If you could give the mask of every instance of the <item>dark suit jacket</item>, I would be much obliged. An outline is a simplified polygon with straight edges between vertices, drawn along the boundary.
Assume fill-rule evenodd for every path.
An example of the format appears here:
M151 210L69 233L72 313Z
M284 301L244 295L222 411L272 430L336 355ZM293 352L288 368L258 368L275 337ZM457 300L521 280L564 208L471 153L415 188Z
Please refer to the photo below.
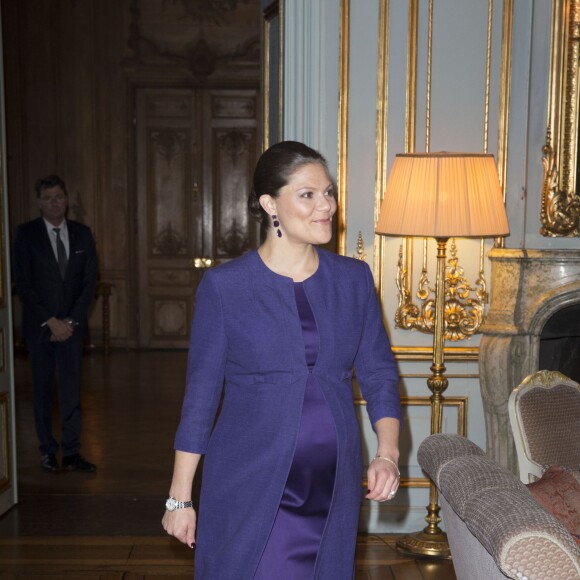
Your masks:
M335 423L338 447L333 499L317 561L315 579L352 580L358 517L363 493L361 444L352 388L354 367L372 425L385 416L402 419L398 390L398 372L383 323L382 310L375 292L372 274L366 263L319 250L319 269L303 285L316 321L319 338L318 358L311 372L306 362L303 332L296 304L293 279L271 272L255 251L206 272L198 288L191 336L186 395L174 447L185 452L205 453L198 524L195 578L217 580L252 578L274 522L293 459L308 375L312 372L323 393ZM224 380L225 386L219 419L212 431Z
M77 222L67 220L70 250L66 275L63 281L42 217L20 225L17 229L14 241L13 263L14 279L19 297L22 303L22 333L26 340L38 340L44 337L49 338L49 331L41 325L53 316L60 319L71 318L80 324L74 335L82 336L86 328L86 320L88 311L95 294L98 271L98 264L94 240L89 228Z

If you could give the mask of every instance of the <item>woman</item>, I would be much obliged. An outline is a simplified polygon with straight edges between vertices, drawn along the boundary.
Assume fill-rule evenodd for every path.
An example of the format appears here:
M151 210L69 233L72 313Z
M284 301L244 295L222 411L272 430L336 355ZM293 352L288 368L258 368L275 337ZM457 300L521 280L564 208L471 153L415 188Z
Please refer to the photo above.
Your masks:
M248 206L267 229L266 239L259 249L207 272L199 286L191 335L186 392L175 442L176 456L168 509L162 520L167 532L193 548L196 539L195 579L205 580L339 580L353 577L362 470L360 436L353 403L352 376L354 367L378 441L377 453L368 470L368 499L382 501L393 498L399 484L398 445L401 411L397 389L398 373L385 331L370 269L364 262L338 256L315 248L331 240L333 216L337 209L333 184L324 157L302 143L288 141L271 146L258 160ZM197 539L196 514L190 503L193 480L201 455L205 454ZM225 380L219 417L213 426Z

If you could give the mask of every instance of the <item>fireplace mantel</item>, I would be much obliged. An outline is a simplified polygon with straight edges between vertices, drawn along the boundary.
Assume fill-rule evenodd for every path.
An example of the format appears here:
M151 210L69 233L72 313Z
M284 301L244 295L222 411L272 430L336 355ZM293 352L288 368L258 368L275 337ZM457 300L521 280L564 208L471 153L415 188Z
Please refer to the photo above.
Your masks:
M510 393L526 376L538 370L540 336L545 323L555 312L569 305L580 303L580 250L520 250L495 248L490 251L492 290L491 302L486 321L482 328L479 359L482 395L486 422L487 453L505 467L517 474L517 460L509 420L507 404Z

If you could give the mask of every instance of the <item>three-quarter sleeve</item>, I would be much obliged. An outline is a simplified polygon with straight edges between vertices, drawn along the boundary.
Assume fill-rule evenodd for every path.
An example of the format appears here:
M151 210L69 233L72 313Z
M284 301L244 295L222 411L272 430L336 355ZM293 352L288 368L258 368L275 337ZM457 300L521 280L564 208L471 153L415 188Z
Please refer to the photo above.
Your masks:
M191 330L186 381L186 390L183 402L181 417L174 443L175 450L204 454L206 450L220 400L224 378L227 342L225 333L222 303L214 272L207 271L198 287Z
M398 388L399 376L397 366L384 325L382 311L375 289L372 275L369 266L365 264L365 277L367 288L368 298L363 332L355 361L356 376L360 386L362 395L367 403L367 411L373 428L379 419L387 417L396 418L402 421L402 413Z

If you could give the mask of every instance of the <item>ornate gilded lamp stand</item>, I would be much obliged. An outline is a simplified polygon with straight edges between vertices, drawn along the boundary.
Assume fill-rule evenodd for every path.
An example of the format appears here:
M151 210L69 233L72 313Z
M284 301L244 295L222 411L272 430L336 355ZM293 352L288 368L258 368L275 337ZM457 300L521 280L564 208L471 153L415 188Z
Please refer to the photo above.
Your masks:
M426 382L430 390L431 434L442 432L443 395L449 383L445 376L444 347L446 328L451 322L445 320L446 292L446 244L450 237L486 237L506 235L509 230L497 169L492 155L486 154L452 153L427 153L397 154L387 184L376 228L378 234L435 238L437 246L436 282L434 304L432 374ZM404 536L397 543L397 549L417 556L447 558L450 554L446 535L439 527L440 520L437 489L431 480L426 520L428 525L422 531ZM419 330L427 330L430 325L429 316L416 317L416 309L412 308L411 317ZM476 313L465 322L470 327L479 317ZM483 297L485 290L484 284L479 290Z
M443 394L448 386L448 381L444 374L446 370L444 363L445 319L445 285L446 247L448 238L436 238L437 248L437 258L435 296L435 309L433 343L433 356L431 370L432 374L427 381L428 387L432 393L430 400L431 404L431 434L440 433L442 428ZM441 558L450 558L450 552L446 534L438 527L441 520L439 515L438 494L435 484L430 479L428 512L425 519L428 525L421 531L413 534L403 536L396 544L398 549L405 552Z

